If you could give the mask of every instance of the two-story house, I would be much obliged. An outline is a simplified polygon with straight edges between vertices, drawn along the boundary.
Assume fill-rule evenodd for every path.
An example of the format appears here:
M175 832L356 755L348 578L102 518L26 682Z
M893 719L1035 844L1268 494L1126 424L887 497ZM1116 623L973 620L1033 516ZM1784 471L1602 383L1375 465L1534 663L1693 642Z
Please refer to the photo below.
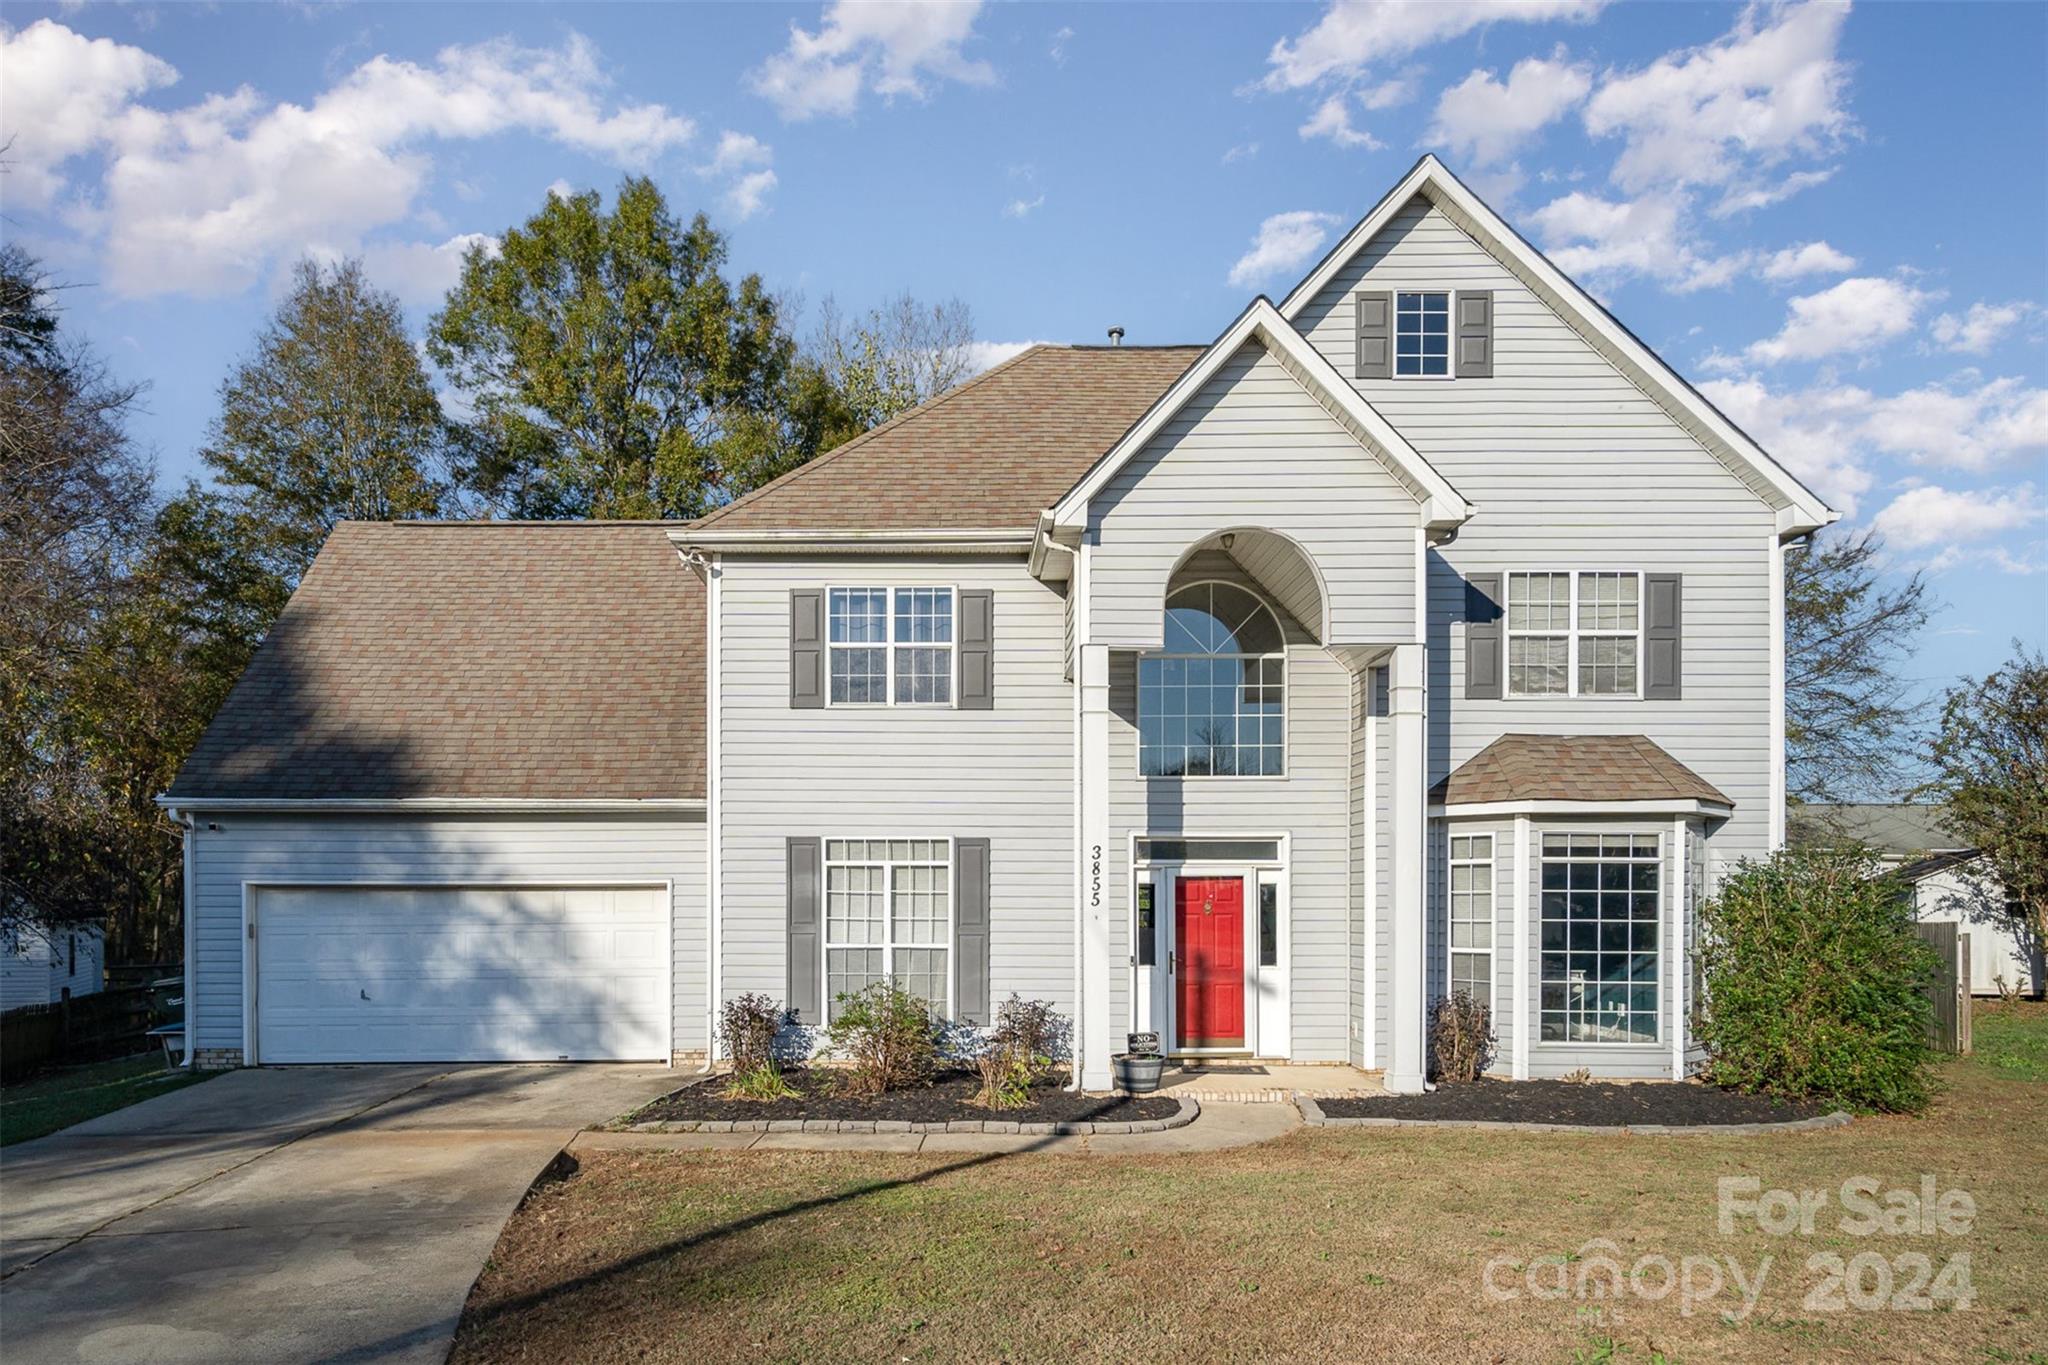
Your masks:
M1503 1076L1676 1077L1688 1069L1691 911L1727 869L1784 837L1782 549L1835 515L1431 157L1422 159L1279 304L1258 297L1206 347L1037 347L693 524L350 524L340 527L165 801L187 825L189 1009L201 1062L706 1057L719 1000L764 991L816 1024L841 994L886 977L973 1023L1011 993L1051 999L1074 1020L1081 1082L1101 1088L1130 1031L1158 1031L1172 1053L1358 1063L1403 1091L1423 1085L1428 1004L1453 988L1491 1003Z

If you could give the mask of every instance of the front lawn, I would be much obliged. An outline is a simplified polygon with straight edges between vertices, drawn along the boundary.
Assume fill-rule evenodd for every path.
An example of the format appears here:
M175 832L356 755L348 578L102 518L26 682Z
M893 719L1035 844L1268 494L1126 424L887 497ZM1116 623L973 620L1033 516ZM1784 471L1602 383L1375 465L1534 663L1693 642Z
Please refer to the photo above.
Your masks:
M146 1054L70 1068L0 1089L0 1147L36 1138L158 1095L210 1078L218 1072L167 1070L161 1052L153 1051Z
M1941 1068L1942 1091L1926 1118L1865 1118L1844 1129L1760 1137L1616 1137L1443 1129L1305 1129L1265 1146L1199 1155L1143 1158L702 1152L592 1154L577 1174L536 1194L507 1227L464 1313L455 1360L966 1359L1386 1358L1497 1361L2044 1361L2048 1346L2048 1091L1998 1059L2048 1045L2048 1011L1992 1026L1997 1049ZM1930 1177L1937 1197L1923 1224L1860 1236L1843 1224L1842 1183L1861 1175L1916 1198ZM1769 1190L1821 1191L1810 1231L1767 1232L1746 1209ZM1727 1234L1717 1229L1721 1178L1752 1178ZM1636 1291L1595 1297L1608 1257L1638 1272ZM1948 1291L1967 1285L1973 1305L1959 1309ZM1735 1272L1759 1290L1747 1309Z
M2048 1001L2021 1001L2011 1004L1976 1004L1972 1022L1974 1059L2003 1076L2021 1080L2048 1081Z

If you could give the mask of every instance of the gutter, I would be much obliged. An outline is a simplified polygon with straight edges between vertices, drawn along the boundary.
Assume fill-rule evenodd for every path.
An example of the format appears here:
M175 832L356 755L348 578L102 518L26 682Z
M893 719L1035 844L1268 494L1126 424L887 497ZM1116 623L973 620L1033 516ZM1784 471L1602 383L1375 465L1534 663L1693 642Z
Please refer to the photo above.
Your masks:
M704 799L556 798L437 797L399 798L247 798L167 797L158 797L155 804L174 814L207 811L295 814L334 813L694 813L706 810Z
M196 953L196 917L194 901L196 847L196 823L188 811L166 805L160 797L157 804L163 805L168 817L182 828L182 902L181 906L182 966L184 1005L184 1044L180 1069L193 1069L197 1048L197 997L195 989Z
M911 550L995 554L1029 554L1035 534L1035 530L937 528L881 531L830 529L723 530L714 528L693 531L685 528L669 531L668 538L677 546L696 546L709 549L763 552L814 549L878 553Z

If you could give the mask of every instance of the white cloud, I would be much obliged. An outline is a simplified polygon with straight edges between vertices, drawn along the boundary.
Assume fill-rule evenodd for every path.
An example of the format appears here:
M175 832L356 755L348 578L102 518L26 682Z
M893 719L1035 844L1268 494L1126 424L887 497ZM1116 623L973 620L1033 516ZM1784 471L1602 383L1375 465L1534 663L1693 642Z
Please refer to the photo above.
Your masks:
M1371 151L1384 150L1385 144L1366 131L1354 128L1351 124L1347 102L1349 97L1343 94L1333 94L1322 102L1297 132L1304 140L1321 137L1327 138L1340 147L1365 149Z
M1225 151L1221 158L1221 163L1227 165L1251 159L1257 156L1261 146L1257 140L1233 146Z
M1779 250L1765 259L1760 272L1766 280L1786 281L1810 274L1841 273L1854 269L1857 263L1855 259L1836 249L1824 241L1815 241Z
M1261 224L1252 247L1233 265L1227 281L1235 287L1251 287L1281 272L1299 269L1315 256L1340 221L1336 215L1314 211L1292 211L1269 216Z
M1995 305L1980 301L1972 305L1964 316L1945 313L1936 318L1930 326L1930 332L1937 345L1949 351L1980 355L1986 353L2008 332L2025 320L2036 308L2024 300Z
M1833 505L1851 514L1877 481L1875 467L1882 456L1901 459L1915 465L1981 471L2048 450L2048 391L2014 378L1981 379L1968 374L1949 385L1933 384L1887 396L1852 385L1819 385L1800 390L1774 390L1756 376L1702 382L1698 387L1712 402Z
M1036 340L1018 341L976 341L968 344L967 351L967 375L979 374L1015 357L1034 346L1049 344L1059 344Z
M1853 130L1842 100L1849 71L1835 54L1849 6L1826 0L1796 6L1747 6L1728 35L1702 46L1667 54L1639 71L1607 74L1586 107L1585 124L1592 136L1621 136L1625 145L1613 168L1614 182L1633 194L1655 187L1744 182L1794 156L1828 152Z
M2010 489L1956 490L1927 485L1906 490L1873 518L1873 526L1894 548L1906 550L1978 548L1979 541L2042 521L2044 508L2030 485Z
M433 166L427 149L434 142L522 132L627 166L642 166L693 136L693 123L658 104L607 104L599 56L587 40L572 32L558 48L522 48L504 40L445 48L427 66L377 55L305 105L270 102L248 86L167 112L121 99L44 108L20 96L16 70L37 69L24 88L40 92L46 74L29 58L57 52L60 64L148 73L148 83L164 84L168 68L130 47L110 53L53 24L6 38L7 132L21 118L27 146L52 119L66 126L67 146L101 153L103 177L98 187L79 188L67 217L101 244L109 287L128 295L235 292L264 277L280 257L354 251L370 231L415 217ZM95 89L136 91L131 79L101 82ZM57 174L75 151L59 162L38 161L43 174ZM34 49L19 46L35 33Z
M1011 200L1003 209L1003 216L1016 219L1022 219L1041 207L1045 201L1045 195L1041 194L1029 199L1019 198Z
M1899 280L1874 277L1855 277L1814 294L1792 298L1788 318L1780 333L1750 345L1745 353L1751 361L1763 363L1812 359L1840 353L1866 351L1913 329L1919 310L1934 297Z
M1491 70L1473 70L1462 82L1441 92L1426 139L1485 166L1505 161L1538 132L1583 100L1592 84L1587 68L1567 62L1561 48L1552 60L1529 57L1513 66L1505 83L1496 80Z
M1688 197L1675 191L1648 194L1633 200L1613 201L1575 190L1534 211L1529 217L1553 261L1566 272L1595 285L1638 277L1653 279L1674 292L1685 293L1725 285L1739 273L1748 259L1744 254L1716 255L1695 244L1685 227Z
M764 208L767 195L779 184L777 173L771 169L762 169L742 175L728 186L721 198L728 210L740 221L748 220Z
M576 191L568 180L558 177L548 185L546 192L551 198L566 199L573 197Z
M1835 175L1834 167L1821 170L1794 172L1775 183L1761 183L1730 187L1711 211L1714 217L1723 218L1782 202L1805 190L1827 182Z
M492 258L499 253L500 239L484 233L461 233L437 244L425 242L380 242L367 245L362 250L365 271L373 282L397 294L407 304L436 306L459 279L464 257L472 247L480 247Z
M1269 91L1304 89L1331 77L1356 79L1372 66L1391 62L1421 49L1494 22L1588 21L1598 13L1607 0L1439 0L1435 3L1410 3L1406 0L1334 0L1315 25L1297 37L1278 40L1268 54L1269 70L1262 83Z
M1413 100L1420 91L1420 69L1412 69L1408 72L1358 91L1359 102L1368 111L1378 111L1400 106Z
M785 120L802 121L820 115L851 117L868 91L889 101L899 96L927 100L933 78L978 85L993 84L996 73L988 63L966 57L962 47L972 36L981 0L831 0L815 33L792 23L788 45L750 74L751 88L774 103Z
M772 148L753 135L727 130L722 132L711 162L701 170L708 175L729 174L739 170L772 164Z
M1048 56L1057 65L1064 66L1066 61L1066 45L1075 35L1075 30L1070 26L1062 26L1051 35Z
M55 201L65 188L64 162L95 150L122 121L136 96L173 84L179 77L173 66L140 49L103 38L89 39L54 21L45 18L16 33L0 27L0 76L4 76L5 100L0 103L0 144L11 144L8 149L7 197L14 207L43 207Z

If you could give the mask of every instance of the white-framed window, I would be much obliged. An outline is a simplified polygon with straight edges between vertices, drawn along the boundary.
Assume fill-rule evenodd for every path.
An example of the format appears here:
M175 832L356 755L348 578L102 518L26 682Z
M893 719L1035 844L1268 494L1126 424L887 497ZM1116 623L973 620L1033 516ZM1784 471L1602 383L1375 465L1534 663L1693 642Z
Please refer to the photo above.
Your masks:
M828 1020L839 1017L839 998L885 980L926 1001L941 1017L951 1017L952 884L950 840L943 838L864 838L825 840L825 994Z
M1452 294L1448 291L1398 291L1395 297L1395 339L1394 372L1395 377L1446 378L1451 376L1450 327Z
M1493 1003L1494 875L1492 834L1478 835L1454 835L1450 837L1449 888L1449 987L1452 992L1463 990L1491 1010Z
M1515 697L1558 695L1640 697L1641 685L1642 574L1632 571L1582 571L1578 572L1511 572L1507 584L1506 639L1508 695Z
M951 587L834 587L827 592L828 698L830 705L914 705L947 706L954 704L956 663L956 594Z
M1654 834L1545 833L1542 838L1539 961L1539 1041L1547 1043L1652 1044L1660 1038L1661 920L1661 839Z
M1285 772L1285 643L1276 615L1256 595L1230 583L1200 582L1176 590L1165 600L1164 651L1139 659L1139 772L1146 777L1278 776Z

